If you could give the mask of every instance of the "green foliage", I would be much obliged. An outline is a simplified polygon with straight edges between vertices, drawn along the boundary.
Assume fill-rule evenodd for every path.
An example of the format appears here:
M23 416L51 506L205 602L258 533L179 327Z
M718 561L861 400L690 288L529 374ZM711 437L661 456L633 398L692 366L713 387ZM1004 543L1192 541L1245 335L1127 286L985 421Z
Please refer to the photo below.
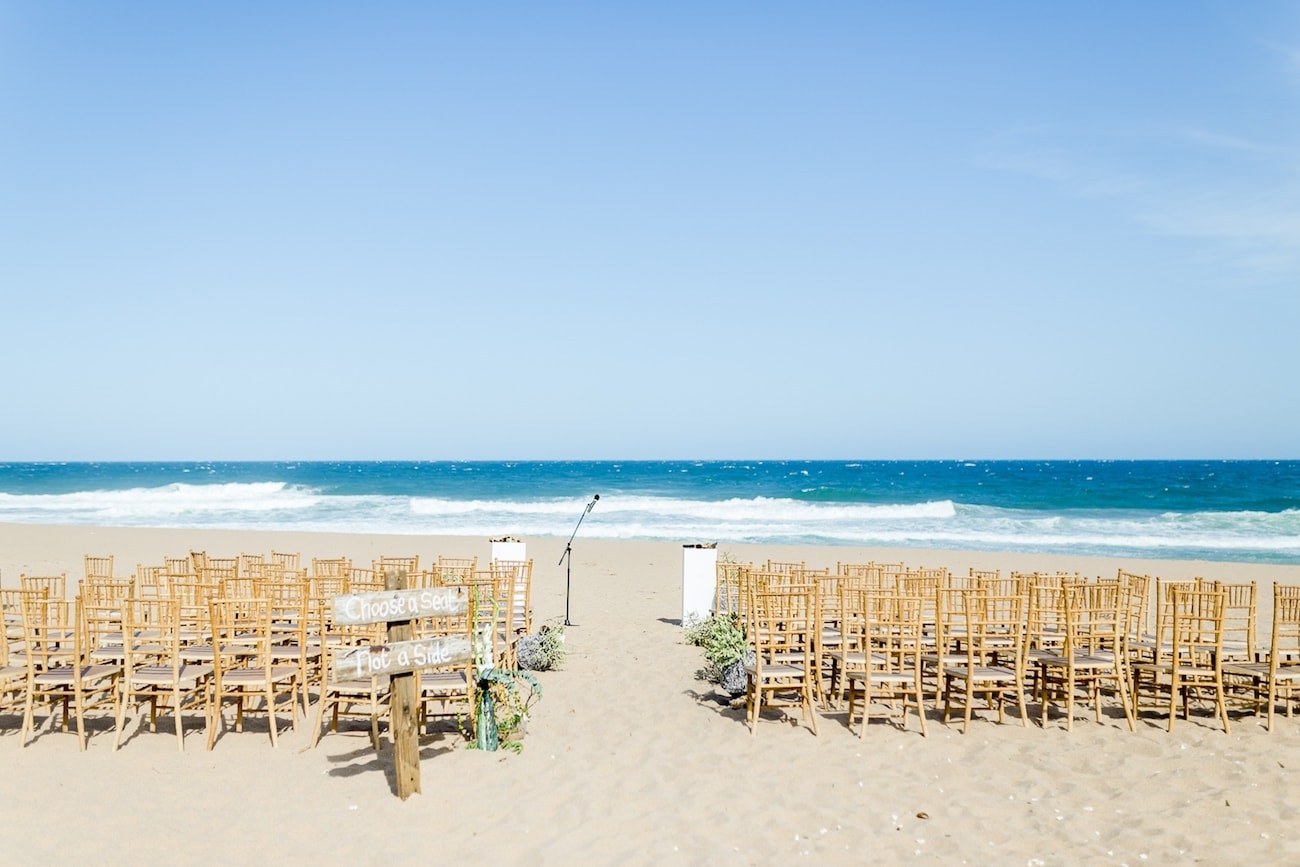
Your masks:
M705 634L702 646L705 652L705 658L714 665L721 668L734 663L743 658L746 647L746 633L737 613L731 613L726 615L714 615L709 618L710 627Z
M700 674L703 678L716 683L720 681L724 669L743 659L747 648L746 634L738 613L715 614L698 621L687 623L685 627L685 637L688 644L703 647L705 658L709 664Z
M493 668L476 668L476 680L478 691L491 694L492 716L499 739L499 746L517 753L522 751L522 743L510 737L521 733L529 717L529 709L542 697L542 688L536 677L528 671ZM476 740L471 740L469 745L471 749L480 748ZM482 728L487 721L477 720L475 728Z

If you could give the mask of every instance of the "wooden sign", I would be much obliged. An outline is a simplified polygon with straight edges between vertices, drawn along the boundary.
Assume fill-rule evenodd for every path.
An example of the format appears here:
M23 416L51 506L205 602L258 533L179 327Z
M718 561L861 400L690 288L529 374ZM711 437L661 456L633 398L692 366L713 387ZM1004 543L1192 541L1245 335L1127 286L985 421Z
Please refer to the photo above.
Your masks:
M458 615L468 611L468 588L449 586L408 590L390 590L368 593L342 595L334 597L333 622L342 625L357 625L418 619L424 617Z
M336 681L342 681L408 672L434 667L468 662L473 656L473 647L468 635L458 634L405 641L391 642L384 645L362 646L335 657L331 676Z

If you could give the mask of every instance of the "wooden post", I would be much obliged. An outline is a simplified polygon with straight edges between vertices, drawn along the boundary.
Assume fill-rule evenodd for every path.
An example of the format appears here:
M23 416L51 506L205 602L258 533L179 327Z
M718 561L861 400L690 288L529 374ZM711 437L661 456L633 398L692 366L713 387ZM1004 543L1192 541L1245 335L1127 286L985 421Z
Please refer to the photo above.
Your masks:
M397 792L400 799L405 800L412 794L420 792L420 778L418 732L417 672L405 672L391 675L391 724L394 746L394 762ZM388 622L387 639L389 643L413 640L414 633L411 619ZM385 576L385 590L408 590L406 570L388 572Z

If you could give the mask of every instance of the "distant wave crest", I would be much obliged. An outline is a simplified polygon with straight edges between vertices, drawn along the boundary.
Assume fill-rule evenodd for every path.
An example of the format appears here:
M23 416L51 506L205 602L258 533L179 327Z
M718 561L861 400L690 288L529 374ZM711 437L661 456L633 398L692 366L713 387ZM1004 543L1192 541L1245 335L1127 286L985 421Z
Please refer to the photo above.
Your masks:
M971 505L948 500L890 504L764 497L711 500L661 496L609 494L584 518L583 535L598 538L950 548L997 550L1039 550L1119 556L1184 556L1300 562L1300 510L1257 512L1040 511ZM273 529L404 534L567 536L584 510L586 499L462 499L386 494L344 495L278 481L200 485L179 483L156 487L54 494L0 494L0 522Z
M28 516L35 520L55 520L61 518L79 523L106 520L145 524L188 516L199 518L216 514L234 515L310 509L320 504L322 497L309 489L287 485L281 482L198 485L178 483L152 488L76 492L64 494L0 494L0 519L22 521Z

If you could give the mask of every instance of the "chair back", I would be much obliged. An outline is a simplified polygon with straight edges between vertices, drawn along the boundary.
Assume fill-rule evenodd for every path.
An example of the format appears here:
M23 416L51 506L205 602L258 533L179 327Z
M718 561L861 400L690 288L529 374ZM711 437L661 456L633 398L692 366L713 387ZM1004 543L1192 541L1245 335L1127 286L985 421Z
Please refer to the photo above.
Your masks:
M981 589L962 591L960 598L965 632L961 637L966 650L969 669L996 663L1022 673L1025 658L1023 648L1025 599L1021 595L994 596Z
M106 578L111 579L113 575L113 565L114 559L112 555L102 556L85 555L85 578Z
M411 576L415 576L419 571L419 555L401 556L389 556L381 555L379 559L372 563L373 570L381 576L390 571L404 571Z
M1218 669L1222 659L1224 615L1226 604L1226 594L1223 590L1200 589L1185 589L1181 587L1174 587L1171 592L1171 635L1172 657L1177 665L1189 659L1201 665L1208 664Z
M31 590L44 591L48 599L63 600L67 598L67 577L66 572L53 575L31 576L20 573L20 589L25 590Z
M477 557L445 557L440 555L437 559L436 569L434 571L434 583L438 585L457 584L464 583L472 577L477 568Z
M377 592L385 589L385 580L384 573L373 569L353 566L349 569L348 578L348 592L355 593Z
M114 578L96 577L83 579L79 586L79 593L90 602L96 604L108 604L122 601L134 594L134 580L126 578Z
M351 560L347 558L319 559L313 558L311 565L311 573L312 577L329 578L346 578L351 568Z
M811 648L819 632L816 619L818 588L816 583L795 583L761 579L755 581L751 591L749 618L751 641L761 664L780 659L786 660L802 658L803 664L811 670ZM770 576L776 573L758 573Z
M742 573L747 567L737 563L719 561L715 568L715 590L713 612L718 615L737 615L743 618L745 616L746 602Z
M228 598L216 597L209 601L209 619L216 672L219 683L223 672L239 668L265 670L268 677L272 666L270 650L271 605L265 598Z
M1278 668L1286 664L1300 664L1300 586L1273 583L1273 617L1271 633L1269 659L1271 675L1275 674Z
M1257 587L1255 581L1240 583L1227 583L1216 581L1210 587L1225 592L1223 653L1226 660L1252 661L1256 658L1257 646Z
M1125 595L1118 584L1077 584L1064 589L1066 637L1064 655L1096 657L1108 655L1118 660L1123 659L1127 634L1125 614Z
M199 573L195 566L195 558L206 559L206 555L199 552L194 552L184 557L165 557L163 565L167 575L176 577L195 576Z
M65 599L53 599L40 595L40 591L31 591L23 598L23 645L29 674L36 674L76 663L77 658L75 636L78 632L74 604Z

